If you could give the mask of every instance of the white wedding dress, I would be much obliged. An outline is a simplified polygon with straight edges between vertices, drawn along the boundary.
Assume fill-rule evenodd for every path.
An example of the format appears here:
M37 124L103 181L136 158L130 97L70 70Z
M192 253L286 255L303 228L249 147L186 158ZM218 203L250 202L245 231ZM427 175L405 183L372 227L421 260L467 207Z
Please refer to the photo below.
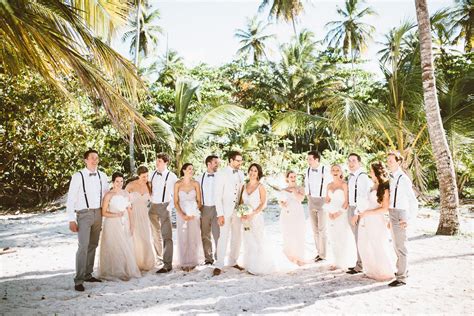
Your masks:
M243 257L243 266L249 273L257 275L271 273L275 271L275 266L270 252L268 248L265 244L264 219L262 212L257 213L252 219L247 221L242 220L242 225L243 229L242 233L244 250ZM243 203L249 205L252 209L256 209L260 203L260 193L258 188L249 195L246 190L246 186L244 186L242 197ZM250 228L245 231L244 227Z
M128 213L127 208L130 204L129 198L119 194L115 194L110 200L109 205L109 212L114 213L124 212L123 217L104 217L101 238L99 264L99 277L108 280L128 280L132 278L142 277L134 255L133 242L130 235L129 226Z
M324 205L324 210L329 214L336 213L340 211L343 213L335 219L327 218L328 228L328 232L329 246L333 254L333 264L338 268L346 269L346 268L355 266L357 259L357 250L354 236L347 218L347 210L343 209L343 205L345 200L344 195L344 191L340 189L333 191L328 191L328 195L330 198L330 202Z
M378 281L386 281L394 278L395 268L395 254L393 248L390 244L389 239L389 230L383 214L379 213L377 214L369 215L362 218L359 223L358 238L359 253L362 261L364 271L367 276ZM370 192L369 201L369 209L375 209L381 205L377 202L376 189Z
M280 201L286 202L287 206L281 208L280 219L280 224L283 242L283 251L289 260L303 262L305 261L305 232L306 234L305 225L305 218L304 209L302 203L295 198L294 193L283 191L281 192Z

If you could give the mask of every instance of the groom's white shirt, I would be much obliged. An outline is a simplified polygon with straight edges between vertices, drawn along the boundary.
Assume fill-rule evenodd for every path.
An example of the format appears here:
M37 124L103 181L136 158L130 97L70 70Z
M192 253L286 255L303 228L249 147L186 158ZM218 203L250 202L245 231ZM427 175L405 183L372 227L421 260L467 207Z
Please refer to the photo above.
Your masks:
M399 168L391 175L390 182L390 201L389 208L397 209L401 209L407 211L408 218L416 216L416 214L418 211L418 201L414 192L412 183L408 176ZM395 199L395 190L396 192L396 202ZM398 183L398 189L397 186L397 181Z
M95 209L100 208L101 204L100 195L101 197L100 191L101 183L102 181L102 199L109 190L108 178L106 174L100 171L94 172L96 173L100 173L100 179L98 175L90 176L92 172L85 168L79 171L83 173L85 188L90 209ZM69 221L76 221L76 216L75 211L80 210L87 209L87 208L81 176L79 172L77 172L72 176L67 197L66 208L67 217Z
M217 172L215 177L214 184L214 193L217 216L224 216L226 217L231 216L240 197L240 190L241 190L244 178L244 173L240 170L234 173L234 169L229 166Z
M373 184L369 178L367 174L360 174L364 172L361 166L360 168L350 174L348 182L348 196L349 200L348 201L350 206L356 207L354 214L356 215L363 211L367 210L369 206L369 197L371 188ZM355 193L356 179L357 181L357 197L355 197L356 191Z

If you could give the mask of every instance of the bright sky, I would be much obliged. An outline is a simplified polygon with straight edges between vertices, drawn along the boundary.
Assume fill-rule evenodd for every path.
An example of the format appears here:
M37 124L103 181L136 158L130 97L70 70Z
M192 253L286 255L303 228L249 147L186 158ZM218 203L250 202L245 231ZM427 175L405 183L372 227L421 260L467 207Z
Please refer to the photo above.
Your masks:
M176 50L184 59L187 66L194 66L202 62L215 66L229 62L236 58L236 52L239 47L239 41L234 36L236 28L245 28L247 17L251 17L257 14L263 20L267 20L268 12L257 12L262 0L151 0L150 3L161 11L161 18L158 23L165 31L158 49L158 56L166 50L167 41L170 49ZM397 26L406 19L416 21L414 0L367 0L366 4L370 6L379 14L364 21L376 27L374 42L370 44L369 49L364 56L368 61L364 68L374 72L379 72L379 68L376 53L381 47L377 42L383 41L383 37L392 27ZM328 31L324 26L327 22L340 19L336 12L337 6L343 6L344 0L305 0L305 12L298 18L297 31L306 28L314 32L317 40L323 39ZM276 34L276 39L269 43L269 47L274 51L269 58L275 60L279 58L278 49L279 45L288 41L293 34L292 26L283 22L268 27L268 32ZM439 9L453 5L453 0L428 0L430 15ZM128 56L128 45L116 42L115 48L124 55ZM154 55L149 59L156 59Z

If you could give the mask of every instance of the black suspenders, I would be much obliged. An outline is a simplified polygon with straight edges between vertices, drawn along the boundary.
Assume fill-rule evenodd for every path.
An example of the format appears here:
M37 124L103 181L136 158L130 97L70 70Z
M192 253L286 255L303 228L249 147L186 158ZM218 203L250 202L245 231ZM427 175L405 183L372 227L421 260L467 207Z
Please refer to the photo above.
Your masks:
M87 196L85 185L84 175L83 175L82 171L79 171L80 175L81 175L83 190L85 200L87 208L88 209L90 208ZM99 204L100 202L100 207L102 206L101 201L102 203L102 183L100 173L97 169L97 172L100 184L100 199Z
M354 202L357 203L357 183L359 182L357 182L360 175L365 174L367 173L363 172L360 172L362 173L359 173L355 181L355 189Z
M165 196L166 192L167 182L169 176L171 172L172 171L168 171L167 176L166 175L164 186L162 198L162 203L164 203ZM151 179L151 189L153 189L153 180L154 178L157 173L157 171L155 170Z
M205 176L206 172L204 172L201 180L201 187L202 201L203 206L204 204L204 196L203 183Z
M403 175L400 175L397 180L395 189L394 198L393 207L395 210L396 206L397 197L398 185L400 180Z
M320 197L322 197L323 186L324 180L324 166L322 166L321 180L320 189ZM311 197L310 180L310 172L311 168L308 168L307 173L307 178L308 184L309 194Z

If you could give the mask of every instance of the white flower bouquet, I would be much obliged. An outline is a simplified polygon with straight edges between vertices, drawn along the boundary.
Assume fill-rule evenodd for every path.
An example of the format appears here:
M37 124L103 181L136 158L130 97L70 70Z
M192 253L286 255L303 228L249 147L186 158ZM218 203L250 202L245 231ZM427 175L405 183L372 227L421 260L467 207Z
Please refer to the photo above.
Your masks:
M249 205L245 204L242 204L238 206L236 210L237 216L241 218L252 213L253 211L253 210ZM250 229L250 227L248 221L243 221L244 229L244 231L249 231Z

